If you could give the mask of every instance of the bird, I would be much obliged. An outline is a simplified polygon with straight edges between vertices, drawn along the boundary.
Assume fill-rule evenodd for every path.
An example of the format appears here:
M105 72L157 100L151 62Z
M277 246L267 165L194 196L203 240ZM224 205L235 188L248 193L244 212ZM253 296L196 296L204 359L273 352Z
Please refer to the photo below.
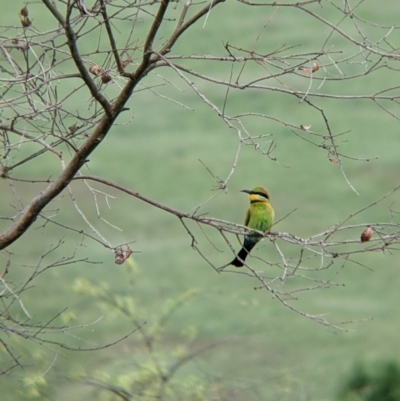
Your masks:
M252 231L245 235L243 246L234 259L230 264L238 268L243 266L247 256L253 248L263 237L259 232L268 233L273 224L275 215L274 210L271 205L269 192L263 186L258 186L250 190L242 190L240 191L249 194L250 205L245 218L245 226L260 232Z

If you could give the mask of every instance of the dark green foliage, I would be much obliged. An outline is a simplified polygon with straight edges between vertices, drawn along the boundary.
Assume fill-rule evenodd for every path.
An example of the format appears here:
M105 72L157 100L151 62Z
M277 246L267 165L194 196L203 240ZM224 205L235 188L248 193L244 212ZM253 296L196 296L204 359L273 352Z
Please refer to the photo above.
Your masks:
M338 398L341 401L400 401L400 366L394 361L388 361L383 363L377 364L374 368L369 371L363 364L356 364L353 369L349 377L340 392Z

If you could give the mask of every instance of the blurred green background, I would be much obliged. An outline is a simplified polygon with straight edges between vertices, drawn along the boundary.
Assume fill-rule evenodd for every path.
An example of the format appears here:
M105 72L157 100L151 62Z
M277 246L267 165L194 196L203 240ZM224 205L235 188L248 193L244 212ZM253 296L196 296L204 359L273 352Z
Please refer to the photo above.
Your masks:
M37 277L21 298L35 321L42 323L68 308L56 321L78 328L53 337L75 346L90 347L116 340L140 324L150 333L174 301L186 296L157 336L156 353L167 365L184 353L216 343L215 347L191 360L181 368L176 380L192 390L199 385L194 379L217 386L209 393L203 389L197 399L274 400L334 400L341 382L356 362L398 359L400 322L397 253L393 252L361 254L357 260L370 268L343 260L329 273L340 286L300 294L293 306L310 314L324 314L331 322L370 320L343 326L349 331L328 329L288 310L264 290L254 291L255 280L243 274L217 274L191 246L191 239L177 218L129 196L94 183L94 187L115 196L108 207L101 195L97 195L101 216L122 230L116 230L97 218L93 196L82 182L71 184L79 206L93 224L112 245L133 241L134 253L125 265L115 266L113 254L95 242L39 221L8 250L14 254L8 281L23 281L39 262L47 265L76 252L77 263L52 267ZM230 173L239 143L236 131L229 129L173 70L157 69L142 82L147 86L163 84L153 90L190 108L184 107L148 91L137 91L129 102L130 111L124 112L99 148L91 155L88 173L112 180L163 204L189 213L205 201L199 212L242 224L248 200L239 190L261 184L269 189L278 220L296 208L295 212L275 226L276 231L286 231L304 238L322 232L399 185L399 122L372 101L309 98L316 106L324 109L334 133L348 132L337 139L340 153L365 161L343 159L344 170L359 196L347 184L337 164L329 161L327 151L297 137L291 127L263 118L242 118L252 135L271 135L257 141L265 152L273 139L276 147L270 160L252 145L242 145L237 166L226 191L206 202L215 193L216 183L205 167L222 180ZM330 60L340 61L357 52L357 47L298 8L252 8L239 3L227 2L213 9L208 18L187 31L171 54L225 55L224 43L266 54L286 45L299 47L284 54L316 52L322 49L338 52L320 57L318 63L328 66L316 72L314 80L300 72L259 83L275 87L311 92L341 95L371 94L397 85L397 70L382 69L354 80L344 79L353 74L360 74L371 65L365 53L339 64L342 75ZM14 369L11 375L0 378L8 401L26 397L61 400L114 398L89 384L91 379L123 386L149 357L140 332L115 346L94 352L70 352L20 339L13 344L27 370ZM320 114L298 98L271 90L230 90L225 107L226 114L261 113L295 126L311 124L313 132L327 134ZM393 0L378 9L375 1L365 1L357 10L359 17L387 26L396 25L400 4ZM200 249L217 267L227 262L233 255L214 230L204 229L215 246L192 224L188 224L197 232ZM398 195L394 195L351 220L354 224L396 221ZM51 155L34 160L18 172L19 178L56 176L61 166ZM65 192L47 208L59 210L57 220L90 231ZM229 80L232 65L210 61L176 61L207 76ZM343 2L322 2L311 9L360 40L352 22L347 19L339 24L342 15L334 8ZM222 110L227 88L189 77L200 91ZM245 82L278 70L267 63L262 66L248 63L244 70ZM1 180L1 215L9 215L9 203L16 201L7 180ZM39 184L12 183L16 191L26 202L40 190ZM279 258L271 243L265 240L257 248L254 254L270 261ZM31 4L33 26L52 21L42 6ZM367 36L376 41L390 29L373 27L358 21ZM131 317L124 316L105 300L113 297L130 305ZM115 83L103 89L111 99L121 83ZM1 18L16 19L21 2ZM41 256L59 241L64 243L41 261ZM398 104L386 101L385 108L397 114ZM267 269L259 259L250 260L256 269ZM88 108L88 93L75 108ZM287 247L287 255L295 258L300 250ZM175 3L170 15L179 15L181 3ZM400 40L397 28L391 32L390 41ZM92 50L90 40L80 44L88 53ZM168 34L175 24L167 24L160 36ZM128 20L117 25L122 36ZM233 65L234 78L244 65ZM146 18L136 32L146 31ZM8 221L0 220L1 231L8 227ZM230 389L218 398L216 389ZM181 399L196 399L192 392ZM355 230L351 239L357 239L361 233ZM2 264L9 256L3 253ZM233 235L229 238L239 247Z

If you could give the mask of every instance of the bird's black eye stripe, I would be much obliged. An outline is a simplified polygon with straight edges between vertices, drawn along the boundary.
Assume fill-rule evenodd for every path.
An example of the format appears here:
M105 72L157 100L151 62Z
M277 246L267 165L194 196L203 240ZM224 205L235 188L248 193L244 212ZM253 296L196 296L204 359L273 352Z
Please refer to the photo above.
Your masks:
M264 193L260 192L254 192L251 194L258 195L267 199L269 199L268 195Z

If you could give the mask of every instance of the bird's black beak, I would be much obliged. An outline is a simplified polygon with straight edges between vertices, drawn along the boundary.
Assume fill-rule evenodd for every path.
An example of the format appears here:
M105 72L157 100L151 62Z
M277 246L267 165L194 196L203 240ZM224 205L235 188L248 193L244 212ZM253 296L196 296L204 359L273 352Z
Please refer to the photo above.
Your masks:
M243 189L245 190L241 190L240 192L244 192L250 194L253 192L250 190Z

